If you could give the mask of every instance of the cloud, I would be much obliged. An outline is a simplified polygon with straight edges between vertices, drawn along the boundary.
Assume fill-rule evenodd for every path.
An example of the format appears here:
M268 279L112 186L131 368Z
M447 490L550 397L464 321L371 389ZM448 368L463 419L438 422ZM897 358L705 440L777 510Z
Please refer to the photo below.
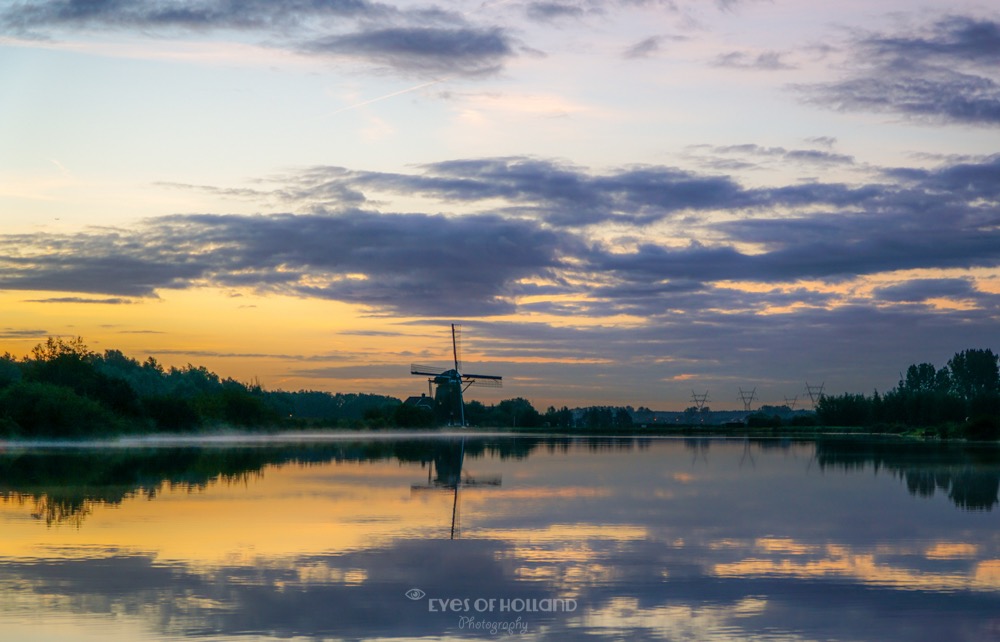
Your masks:
M98 299L81 297L53 297L55 298L35 299L28 300L25 302L40 303L76 303L91 304L114 305L124 305L136 303L136 301L129 299L119 297Z
M367 59L395 69L422 75L454 75L473 76L493 74L499 72L505 60L515 54L510 36L504 30L497 28L484 29L468 27L453 28L433 27L396 27L330 36L305 43L301 49L310 53L351 56Z
M967 62L984 65L1000 65L1000 23L988 20L979 20L965 16L948 16L934 23L921 34L903 35L873 35L862 41L866 48L880 57L900 61L911 61L915 59L938 61Z
M826 149L789 149L779 146L766 147L754 144L744 144L708 147L709 152L728 157L734 156L752 159L766 159L798 164L807 163L817 165L850 165L855 163L854 157L849 155L837 153L829 150L833 143L832 139L820 139L811 141L828 148Z
M46 330L32 329L16 329L7 327L0 330L0 338L5 339L24 339L41 338L49 336L50 333Z
M652 221L680 211L740 205L742 199L752 199L733 179L723 176L706 176L671 167L635 167L604 175L593 175L579 168L554 161L524 157L508 157L449 161L424 165L420 174L381 174L361 172L346 174L338 168L333 168L329 181L315 175L316 190L327 190L334 184L343 182L359 187L422 195L459 202L477 202L501 199L507 202L510 214L532 215L554 225L572 227L584 226L614 220L629 222ZM299 196L309 196L310 190L304 186L299 192Z
M675 218L680 215L695 212L805 206L825 204L841 207L860 204L876 196L880 188L870 185L856 188L840 184L811 184L752 189L744 188L731 175L708 175L668 166L634 166L599 174L557 161L524 157L449 160L422 166L417 173L405 174L348 171L341 168L315 168L307 172L309 180L299 180L293 197L303 203L325 203L325 195L342 191L373 190L428 197L459 203L488 205L489 211L514 216L535 218L555 227L580 228L611 222L639 225ZM782 149L781 153L787 161L826 164L852 162L850 157L819 151Z
M153 219L132 233L100 231L71 236L45 236L50 253L27 258L19 255L24 238L16 235L0 239L0 263L5 267L0 286L6 289L70 291L152 297L157 289L212 284L225 287L248 287L351 302L407 313L479 315L512 311L519 279L542 276L557 268L573 244L529 221L508 220L490 215L453 218L425 215L399 215L354 211L328 215L221 216L217 215L176 216Z
M46 33L54 29L70 28L203 30L210 29L247 29L258 30L294 26L309 18L384 18L397 12L388 5L360 0L273 0L266 2L230 2L225 0L161 1L134 2L119 0L29 0L0 13L0 24L6 32L20 34Z
M790 285L802 280L836 284L902 270L994 268L1000 264L1000 216L992 204L1000 200L1000 156L928 169L887 168L872 175L879 180L853 185L820 182L747 188L725 174L701 174L665 166L641 166L599 173L551 160L516 157L454 160L422 166L407 174L310 167L273 191L311 213L260 216L180 215L150 219L134 230L95 229L79 234L0 235L0 288L145 298L170 288L224 287L343 301L390 313L433 317L508 314L519 309L568 316L661 315L679 311L728 310L756 314L797 306L822 308L858 302ZM338 207L326 199L345 192L368 198L369 192L405 194L409 200L431 198L459 204L465 215L400 214ZM744 145L720 150L755 157L795 158L797 150ZM804 155L819 162L846 163L851 159L820 150ZM906 303L903 289L877 292L883 303ZM995 309L996 301L976 291L970 299L981 310ZM724 282L751 282L767 287L741 292Z
M880 74L850 79L840 82L815 86L807 91L810 102L843 111L885 111L898 112L916 119L967 124L992 125L1000 124L1000 85L990 79L943 69L926 68L918 74L904 75Z
M897 302L909 302L918 303L934 298L963 299L976 297L978 293L970 280L966 279L914 279L904 283L878 288L873 293L876 298L886 301Z
M714 66L727 68L744 69L750 69L770 71L794 69L795 66L783 61L784 54L772 51L768 51L755 54L739 51L734 51L719 55L713 62Z
M567 2L539 2L528 2L525 7L525 13L529 19L540 21L550 21L568 18L580 18L586 14L588 10L578 5Z
M857 60L857 71L841 80L798 87L808 102L843 111L895 112L920 121L993 126L1000 124L1000 88L997 71L1000 60L1000 23L961 16L951 16L939 20L916 33L858 35L851 44L853 55Z
M286 0L235 2L225 0L126 2L119 0L34 0L0 12L0 32L23 37L46 38L77 30L106 31L134 31L166 37L178 34L212 32L239 32L257 36L265 46L336 58L361 59L406 75L447 75L480 76L498 72L515 51L511 37L500 27L471 27L462 14L432 6L408 9L366 0ZM315 32L324 31L330 35L317 38Z
M663 37L659 36L652 36L642 40L626 49L622 56L627 59L637 59L649 57L660 51Z

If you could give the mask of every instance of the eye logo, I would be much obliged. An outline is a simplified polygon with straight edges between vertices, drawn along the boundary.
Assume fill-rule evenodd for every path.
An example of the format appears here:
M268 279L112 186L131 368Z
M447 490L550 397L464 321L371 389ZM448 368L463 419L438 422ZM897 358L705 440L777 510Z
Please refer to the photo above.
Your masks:
M415 601L422 598L427 594L419 588L413 588L405 593L405 596L410 599Z

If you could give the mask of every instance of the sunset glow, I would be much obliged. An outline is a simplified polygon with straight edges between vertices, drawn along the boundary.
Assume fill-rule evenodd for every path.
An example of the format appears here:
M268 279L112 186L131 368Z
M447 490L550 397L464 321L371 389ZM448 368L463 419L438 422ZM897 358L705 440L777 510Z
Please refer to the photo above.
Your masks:
M1000 14L987 3L930 0L826 5L788 0L491 2L474 1L326 3L151 0L127 4L32 0L0 8L0 66L8 96L0 105L0 349L21 357L46 337L83 337L90 347L181 367L190 363L270 389L366 392L405 397L425 389L407 370L411 362L448 362L448 324L463 323L465 363L504 376L504 390L476 391L484 403L525 396L536 406L618 404L677 410L688 406L691 389L710 390L719 407L735 407L738 386L755 387L763 404L801 395L806 381L825 382L828 393L884 391L910 363L943 363L965 348L994 348L1000 312L1000 57Z

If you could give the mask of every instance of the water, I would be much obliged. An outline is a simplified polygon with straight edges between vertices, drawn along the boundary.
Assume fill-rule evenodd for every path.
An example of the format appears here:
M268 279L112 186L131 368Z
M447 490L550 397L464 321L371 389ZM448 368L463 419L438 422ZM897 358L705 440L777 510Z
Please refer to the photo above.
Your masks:
M132 442L56 448L7 445L0 454L0 640L482 640L1000 640L1000 450L995 446L908 444L894 441L830 439L814 442L683 439L610 439L429 436L367 439L353 437L242 441Z

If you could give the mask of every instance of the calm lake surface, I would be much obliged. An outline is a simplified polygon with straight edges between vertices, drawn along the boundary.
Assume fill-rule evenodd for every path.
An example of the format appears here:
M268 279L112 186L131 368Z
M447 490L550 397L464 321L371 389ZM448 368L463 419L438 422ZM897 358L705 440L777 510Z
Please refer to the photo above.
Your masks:
M0 640L453 640L502 638L524 640L1000 640L1000 450L996 446L926 444L870 439L827 438L815 441L657 438L589 438L431 435L415 437L342 437L106 443L71 447L4 445L0 454Z

